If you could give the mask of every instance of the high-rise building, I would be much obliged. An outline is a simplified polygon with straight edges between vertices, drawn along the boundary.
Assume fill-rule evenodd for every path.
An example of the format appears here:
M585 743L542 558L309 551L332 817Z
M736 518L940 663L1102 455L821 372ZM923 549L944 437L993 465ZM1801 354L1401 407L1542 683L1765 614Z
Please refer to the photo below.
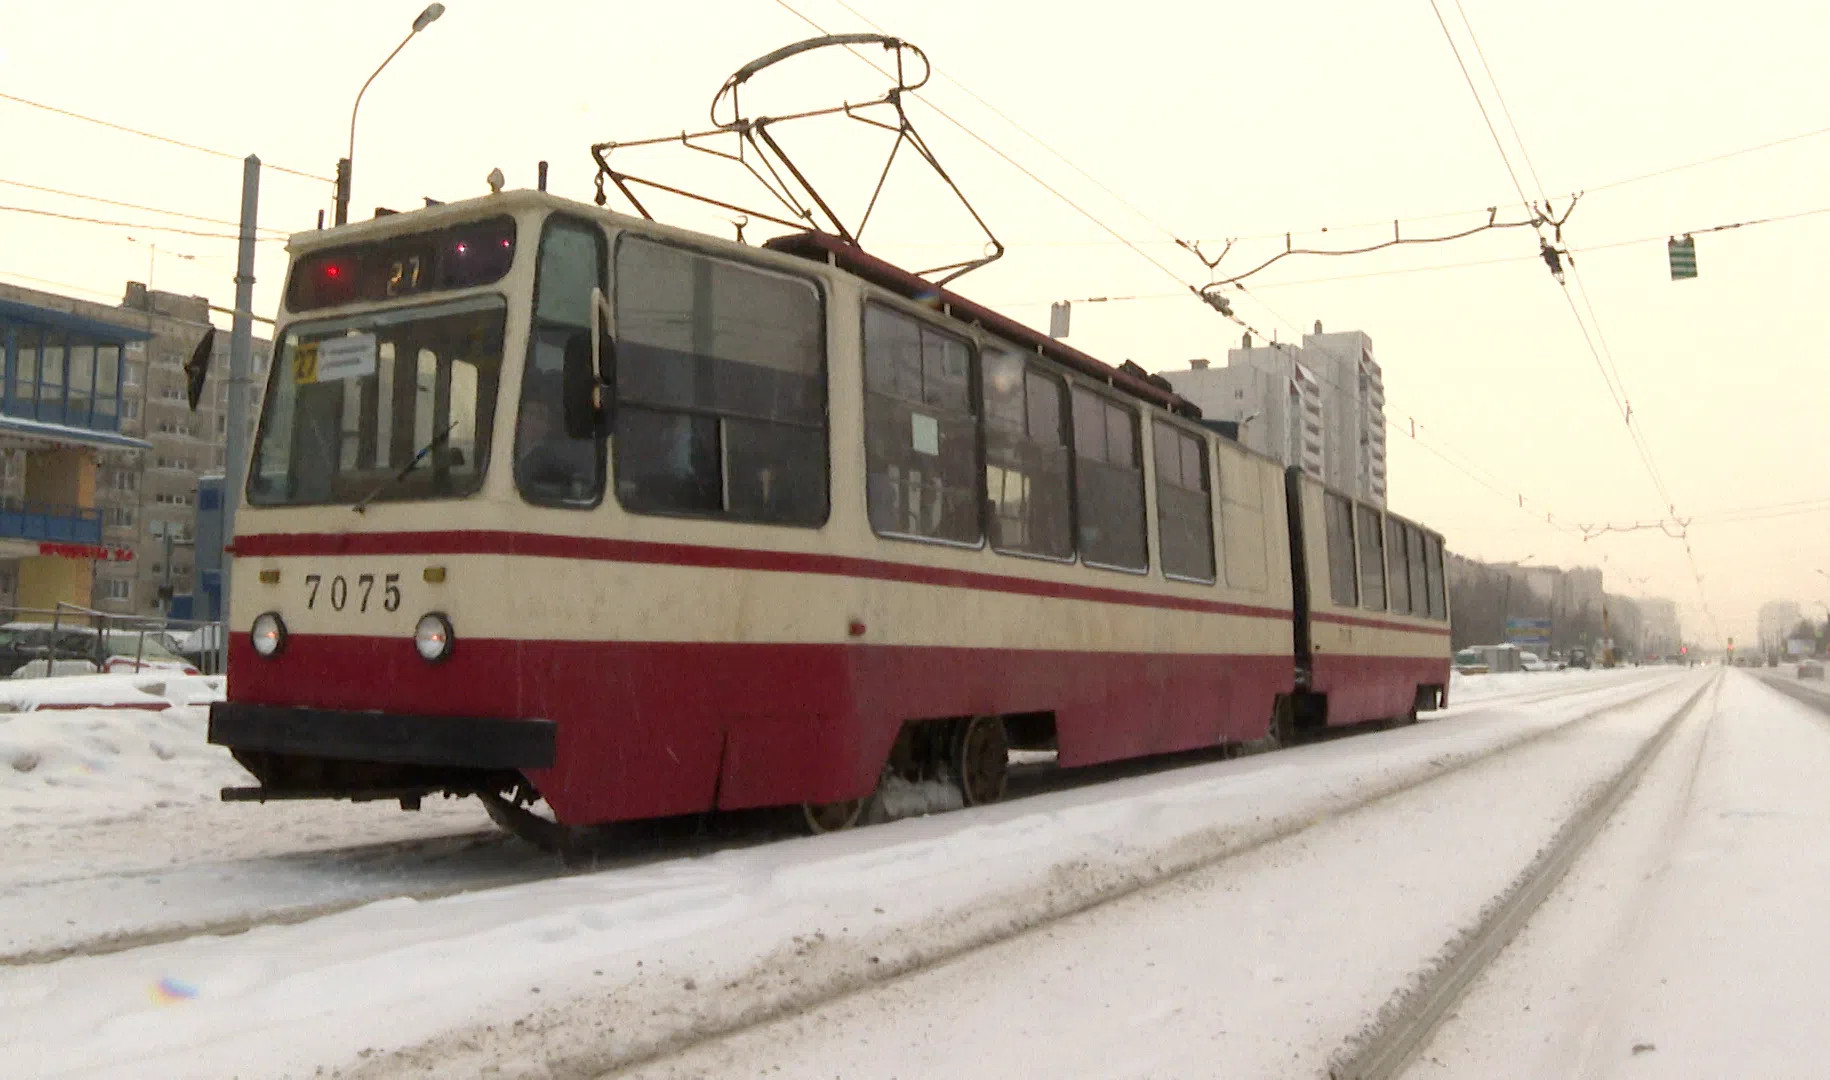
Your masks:
M1799 603L1788 600L1776 600L1763 604L1758 611L1757 636L1762 652L1771 655L1783 654L1786 650L1786 641L1792 630L1805 618Z
M1371 338L1361 331L1324 333L1318 320L1313 334L1303 336L1302 361L1319 379L1327 433L1324 482L1335 489L1351 493L1369 504L1384 507L1387 491L1383 380L1380 365L1374 360Z
M81 572L83 603L102 610L145 614L166 610L169 597L193 592L196 478L222 471L225 463L228 333L216 335L212 364L197 410L189 408L184 364L209 328L208 301L149 289L129 281L123 303L115 306L0 284L0 302L78 319L97 343L110 332L117 344L94 344L93 375L78 376L72 366L67 390L51 384L53 346L91 363L84 336L59 337L55 325L39 319L43 360L37 363L36 408L43 417L48 394L92 394L95 404L90 414L117 438L90 445L87 513L95 519L96 545L110 557L86 561ZM24 359L14 360L15 347L4 370L17 376L6 385L15 391L7 412L23 407ZM19 588L18 575L0 571L0 603L19 604L33 598ZM269 362L270 344L258 339L253 346L257 385ZM32 498L29 482L6 478L4 492ZM105 393L101 382L111 380L113 392Z
M1237 424L1237 441L1375 506L1385 506L1387 477L1382 371L1372 356L1371 338L1357 331L1323 334L1319 322L1315 334L1305 336L1302 346L1274 343L1253 346L1249 333L1240 348L1230 350L1225 368L1211 368L1205 361L1195 360L1189 370L1164 373L1178 393L1201 408L1204 418Z

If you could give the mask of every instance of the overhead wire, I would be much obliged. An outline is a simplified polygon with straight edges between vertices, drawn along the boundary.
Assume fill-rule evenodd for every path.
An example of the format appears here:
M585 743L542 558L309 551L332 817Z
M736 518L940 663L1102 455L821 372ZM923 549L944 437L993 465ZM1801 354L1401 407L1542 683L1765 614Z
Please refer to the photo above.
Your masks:
M1698 590L1699 599L1713 626L1715 622L1702 575L1673 498L1654 460L1642 430L1634 423L1630 399L1611 353L1574 259L1570 258L1571 275L1576 279L1576 288L1589 312L1589 321L1585 323L1558 268L1557 250L1540 238L1541 253L1552 270L1583 336L1585 342L1618 408L1635 449L1663 502L1665 511L1676 528L1663 530L1682 543ZM1507 152L1436 0L1429 1L1506 168L1522 200L1529 202ZM1548 202L1541 180L1512 119L1502 91L1478 41L1478 37L1459 0L1455 0L1456 7L1488 81L1541 196ZM1589 331L1591 324L1595 331L1592 337Z
M1202 295L1200 289L1187 283L1182 276L1143 250L1139 242L1125 236L1098 217L930 100L916 93L917 98L947 121L1093 223L1119 243L1125 246L1198 296ZM1011 118L958 80L937 70L937 74L963 91L1106 193L1148 222L1180 246L1188 247L1175 232L1155 220ZM1415 430L1419 425L1414 417L1408 417L1413 427L1403 433L1433 454L1487 488L1524 508L1524 497L1486 479L1437 448L1420 439ZM825 27L784 0L776 0L777 5L822 34L829 33ZM859 12L844 0L836 0L845 10L881 33L889 33L884 28ZM1566 523L1557 521L1554 514L1548 512L1543 521L1552 527L1573 535L1580 535L1578 530ZM1270 337L1241 318L1223 312L1229 319L1262 338ZM1117 300L1144 299L1144 295L1088 298L1087 302L1103 302ZM854 55L878 72L887 75L881 67L853 48ZM1513 173L1514 187L1518 190L1522 204L1531 205L1517 177ZM1292 325L1257 297L1251 297L1285 325ZM1489 129L1499 146L1499 135L1488 120ZM1534 520L1538 520L1536 511L1528 511ZM1234 281L1240 291L1252 295ZM1472 80L1464 67L1464 76ZM1509 174L1512 168L1507 160Z
M935 69L934 73L954 86L1116 201L1177 244L1182 243L1176 232L1160 222L1060 152L1047 142L981 96L964 83L943 71ZM845 10L880 33L888 35L889 31L859 11L845 0L834 0Z
M165 225L104 219L30 207L0 205L0 212L6 212L37 216L101 226L163 232L199 238L234 240L240 240L239 233L208 232ZM281 236L255 237L257 242L277 242L286 239Z
M239 223L227 219L211 217L76 192L4 178L0 178L1 185L128 209L158 214L203 223L239 228ZM282 236L286 232L271 227L257 226L257 231Z
M43 103L0 91L0 99L154 141L233 161L242 161L244 156L207 147ZM262 161L263 168L281 173L328 184L333 182L330 178Z
M924 96L916 93L910 94L959 130L1027 177L1156 268L1187 288L1196 298L1205 300L1199 288L1186 282L1182 276L1137 244L981 135ZM779 6L824 35L830 34L825 27L793 6L788 0L774 0ZM854 47L847 46L847 50L874 70L889 78L893 75ZM1216 307L1222 316L1249 330L1257 331L1242 319Z
M1126 246L1198 295L1200 290L1188 285L1180 275L1146 253L1133 241L1125 237L929 100L915 95L934 111L1050 192ZM1181 246L1190 247L1174 231L1156 220L1117 193L958 80L937 69L935 73L960 89L1037 144ZM1437 457L1524 509L1525 497L1484 479L1443 451L1422 441L1416 430L1422 426L1413 416L1406 415L1411 424L1405 434ZM1300 329L1264 301L1253 294L1235 278L1227 282L1267 311L1276 320L1300 334ZM887 29L865 16L844 0L835 0L841 7L880 33L890 33ZM828 30L783 0L775 0L779 5L824 35ZM1546 513L1545 521L1553 527L1574 535L1579 535L1571 526L1557 521L1554 514ZM1229 315L1230 319L1261 338L1271 337L1240 318ZM1088 303L1141 298L1141 296L1091 298ZM883 70L860 54L856 54L874 69ZM1344 390L1336 380L1328 379L1339 390ZM1473 232L1483 231L1492 226L1483 226ZM1537 521L1536 511L1527 511Z

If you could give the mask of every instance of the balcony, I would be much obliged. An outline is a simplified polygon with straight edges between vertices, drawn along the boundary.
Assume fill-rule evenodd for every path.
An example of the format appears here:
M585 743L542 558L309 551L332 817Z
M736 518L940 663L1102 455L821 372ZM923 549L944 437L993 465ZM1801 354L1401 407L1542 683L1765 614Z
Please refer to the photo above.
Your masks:
M33 503L14 498L0 499L0 539L73 543L100 545L102 532L102 512L98 509L66 505Z

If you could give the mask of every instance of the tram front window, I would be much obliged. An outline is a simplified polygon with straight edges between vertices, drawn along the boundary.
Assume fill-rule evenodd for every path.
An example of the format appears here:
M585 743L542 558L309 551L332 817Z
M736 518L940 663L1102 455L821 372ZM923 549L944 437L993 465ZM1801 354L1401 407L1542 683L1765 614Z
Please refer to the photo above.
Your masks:
M506 317L506 305L500 297L471 297L446 303L295 324L286 330L273 367L255 445L248 489L249 502L258 505L329 504L461 496L479 488L487 462Z

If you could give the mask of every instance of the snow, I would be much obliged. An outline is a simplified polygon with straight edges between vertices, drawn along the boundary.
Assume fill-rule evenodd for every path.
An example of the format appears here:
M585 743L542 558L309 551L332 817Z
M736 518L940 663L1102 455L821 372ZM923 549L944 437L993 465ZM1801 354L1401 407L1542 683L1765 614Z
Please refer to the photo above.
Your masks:
M143 809L174 801L195 801L244 775L224 750L204 743L208 702L222 699L221 677L142 675L95 675L0 682L0 814L19 823L50 817L60 822Z
M1368 804L1609 704L1653 694L1623 715L1642 718L1677 702L1696 681L1668 668L1557 682L1567 672L1532 676L1548 699L1455 706L1435 722L1257 757L1210 763L869 829L420 900L394 897L290 925L260 925L231 936L197 936L117 952L0 968L0 1076L191 1076L309 1074L322 1065L353 1067L356 1075L479 1074L503 1062L557 1061L585 1075L796 1004L811 1004L1061 917L1227 853L1291 878L1200 921L1201 963L1217 963L1257 935L1301 929L1278 910L1286 897L1353 898L1337 883L1394 877L1421 884L1447 864L1458 899L1425 908L1440 917L1403 940L1371 951L1378 987L1424 960L1522 861L1575 791L1633 748L1634 728L1606 717L1586 742L1555 734L1484 764L1485 784L1450 776L1465 804L1521 799L1519 812L1438 812L1413 820L1416 802L1394 796L1375 827L1348 827ZM365 874L398 891L407 877L439 877L459 889L466 864L483 883L504 868L503 847L452 835L438 839L438 867L383 844L371 863L330 852L304 859L238 861L200 828L195 841L228 861L180 863L171 890L149 883L119 895L161 910L138 923L120 910L99 926L107 898L90 900L60 939L48 925L59 862L46 853L33 878L0 892L8 922L29 925L34 947L167 924L173 911L247 912L251 924L311 893L360 898ZM217 805L194 822L241 822L238 844L301 819L323 830L325 807ZM1300 1018L1305 1010L1272 992L1327 996L1315 981L1284 976L1288 950L1258 950L1257 967L1230 975ZM1378 940L1364 927L1402 922L1417 900L1402 893L1331 915L1335 944ZM170 828L188 817L170 808L83 835L85 843L133 846L137 829ZM1423 820L1451 830L1432 854L1401 852ZM1364 853L1349 877L1301 846L1325 842L1333 854ZM1542 784L1518 783L1503 762L1543 759ZM1382 998L1361 984L1340 1017L1358 1020ZM116 718L123 713L16 713L0 731L29 717ZM34 825L33 808L5 803L0 811L21 829ZM203 801L222 781L199 769L189 795ZM123 802L149 779L114 770ZM1096 1000L1101 989L1087 967L1077 996ZM142 841L180 847L181 837L144 835ZM201 711L130 714L139 722ZM1102 1060L1082 1043L1080 1070ZM1168 966L1180 951L1163 944L1156 956Z
M1692 719L1596 844L1438 1032L1411 1073L1417 1077L1713 1077L1814 1078L1826 1074L1821 1054L1823 1005L1830 982L1830 926L1821 909L1830 891L1830 803L1824 799L1824 776L1830 776L1830 725L1822 712L1769 691L1746 674L1730 671L1715 712Z
M1537 672L1525 671L1468 675L1456 671L1451 674L1449 701L1457 704L1521 696L1532 692L1607 684L1629 671L1683 670L1673 667L1641 669L1571 669Z

